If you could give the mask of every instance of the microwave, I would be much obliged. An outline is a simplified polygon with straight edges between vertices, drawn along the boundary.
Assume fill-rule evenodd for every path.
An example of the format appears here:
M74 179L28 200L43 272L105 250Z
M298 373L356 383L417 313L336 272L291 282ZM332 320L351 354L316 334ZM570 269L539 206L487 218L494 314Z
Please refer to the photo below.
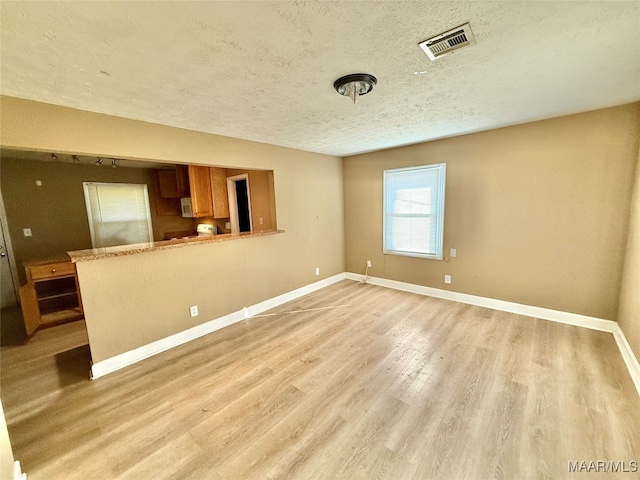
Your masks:
M180 198L182 217L194 218L193 214L191 198L190 197Z

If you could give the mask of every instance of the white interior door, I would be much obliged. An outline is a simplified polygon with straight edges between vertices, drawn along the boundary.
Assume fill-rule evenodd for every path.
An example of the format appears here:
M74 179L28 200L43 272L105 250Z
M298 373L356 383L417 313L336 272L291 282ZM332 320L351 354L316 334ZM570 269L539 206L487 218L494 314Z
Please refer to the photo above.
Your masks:
M1 308L12 307L17 305L16 295L12 278L11 270L9 262L9 257L6 246L4 231L0 222L0 254L1 274L0 278L1 300Z
M249 182L249 178L248 174L242 174L234 176L227 177L227 186L229 203L231 231L233 235L242 232L249 232L253 231L252 220L251 199ZM245 182L243 190L246 195L240 203L238 199L238 193L237 182Z

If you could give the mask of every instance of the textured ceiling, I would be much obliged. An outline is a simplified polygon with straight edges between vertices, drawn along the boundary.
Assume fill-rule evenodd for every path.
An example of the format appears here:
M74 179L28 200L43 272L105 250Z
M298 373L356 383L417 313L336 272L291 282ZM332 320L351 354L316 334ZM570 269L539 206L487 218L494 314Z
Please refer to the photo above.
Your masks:
M19 2L1 1L1 94L195 130L341 156L515 124L640 100L640 1L546 2L512 0L504 2L342 2ZM469 21L478 43L432 63L417 45L421 40ZM336 93L332 83L342 75L363 72L377 76L378 86L356 105Z

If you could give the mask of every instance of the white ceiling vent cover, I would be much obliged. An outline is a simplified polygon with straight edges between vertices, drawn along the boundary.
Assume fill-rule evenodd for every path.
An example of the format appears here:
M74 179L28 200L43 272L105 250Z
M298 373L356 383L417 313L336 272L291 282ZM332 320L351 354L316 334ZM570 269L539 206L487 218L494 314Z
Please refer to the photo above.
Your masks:
M460 48L476 44L476 42L470 27L469 23L462 25L419 43L420 48L427 54L429 58L433 61L454 51Z

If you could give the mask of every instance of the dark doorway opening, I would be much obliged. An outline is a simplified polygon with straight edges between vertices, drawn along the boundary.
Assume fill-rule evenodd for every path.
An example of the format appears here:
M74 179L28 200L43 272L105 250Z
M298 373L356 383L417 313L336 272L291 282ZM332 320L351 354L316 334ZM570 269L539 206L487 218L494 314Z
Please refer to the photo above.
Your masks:
M251 230L250 214L248 194L247 181L243 179L235 182L236 188L236 195L238 216L239 232L250 232Z

